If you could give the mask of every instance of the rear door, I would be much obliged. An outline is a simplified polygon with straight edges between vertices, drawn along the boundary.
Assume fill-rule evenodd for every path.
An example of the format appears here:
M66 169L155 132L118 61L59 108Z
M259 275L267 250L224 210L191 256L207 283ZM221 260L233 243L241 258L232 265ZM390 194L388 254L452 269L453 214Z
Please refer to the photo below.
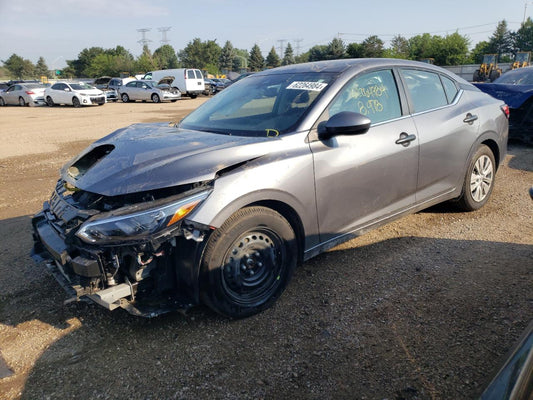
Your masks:
M384 69L358 75L345 85L320 119L324 121L340 111L351 111L363 114L371 119L372 125L367 133L359 135L336 136L328 140L314 140L310 144L314 159L317 208L321 242L326 242L341 234L347 233L371 224L406 209L414 203L417 183L418 159L418 141L416 129L410 116L403 116L395 76L392 70ZM408 138L401 143L402 138Z
M420 167L417 186L417 204L446 195L455 190L462 184L465 165L471 145L477 137L479 128L479 121L474 108L470 109L462 98L465 94L459 90L454 81L443 74L422 69L401 69L400 73L408 94L413 119L419 134L420 156Z

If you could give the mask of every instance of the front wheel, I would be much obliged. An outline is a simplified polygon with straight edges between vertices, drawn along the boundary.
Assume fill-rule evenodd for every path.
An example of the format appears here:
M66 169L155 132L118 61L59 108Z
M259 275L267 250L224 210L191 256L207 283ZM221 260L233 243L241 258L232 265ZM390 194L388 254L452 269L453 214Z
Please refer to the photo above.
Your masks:
M53 107L55 105L53 99L49 96L46 97L46 102L49 107Z
M279 297L290 280L297 263L297 248L295 235L291 226L285 218L274 210L263 207L248 207L240 210L228 219L220 228L213 232L206 246L201 265L203 278L201 295L204 303L218 313L231 318L244 318L260 312L270 307Z
M130 101L129 96L125 93L124 92L121 96L122 102L124 103L128 103Z
M72 102L73 106L77 108L81 107L81 105L80 101L77 97L73 97L72 100Z
M463 191L461 196L458 200L458 205L462 210L469 211L477 210L485 205L489 198L493 189L495 180L495 161L494 156L490 148L485 145L481 145L472 158L467 169L463 186Z
M154 93L155 94L152 94L151 98L154 103L158 103L160 102L160 98L159 95L158 95Z
M1 97L0 98L0 105L1 107L6 106L6 104L5 100Z

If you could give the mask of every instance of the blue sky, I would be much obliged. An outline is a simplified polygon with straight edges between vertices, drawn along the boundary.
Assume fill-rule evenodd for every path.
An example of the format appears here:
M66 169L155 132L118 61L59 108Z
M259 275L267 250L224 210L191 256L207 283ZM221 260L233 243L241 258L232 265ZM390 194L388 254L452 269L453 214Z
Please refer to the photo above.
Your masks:
M66 67L65 60L76 59L80 51L89 47L113 48L117 45L123 46L135 56L140 55L142 47L138 42L142 37L138 29L151 29L145 33L152 51L161 45L163 35L158 28L171 27L166 33L166 39L177 51L184 48L188 42L197 37L203 40L216 40L222 47L227 39L236 47L248 50L257 42L265 56L274 45L279 53L280 43L291 43L293 49L303 52L317 44L326 44L336 37L340 37L345 43L360 42L370 35L378 35L388 45L393 36L400 34L408 38L425 32L443 36L457 31L470 38L472 48L478 41L487 40L495 30L498 21L505 19L510 30L517 30L525 15L533 17L533 1L509 0L504 2L481 0L450 0L442 1L402 0L377 0L367 1L345 0L201 0L197 1L166 0L0 0L0 60L5 60L14 53L35 63L40 56L44 57L50 69Z

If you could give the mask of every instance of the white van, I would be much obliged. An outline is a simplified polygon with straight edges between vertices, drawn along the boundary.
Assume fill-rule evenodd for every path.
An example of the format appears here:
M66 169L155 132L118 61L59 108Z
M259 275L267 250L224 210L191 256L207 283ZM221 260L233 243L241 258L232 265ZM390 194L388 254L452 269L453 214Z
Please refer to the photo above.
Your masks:
M176 88L184 95L195 98L204 91L205 84L202 72L198 69L179 68L181 69L171 69L152 71L145 74L143 78L145 80L149 80L160 81L162 78L170 76L175 77L171 85L171 86Z

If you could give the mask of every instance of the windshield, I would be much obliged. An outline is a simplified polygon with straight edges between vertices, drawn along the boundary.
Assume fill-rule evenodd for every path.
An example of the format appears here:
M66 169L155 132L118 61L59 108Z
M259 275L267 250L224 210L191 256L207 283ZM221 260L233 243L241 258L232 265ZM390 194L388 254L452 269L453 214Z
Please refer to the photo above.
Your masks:
M74 90L85 90L94 89L94 87L82 82L78 83L74 83L70 84L71 88Z
M528 67L530 68L525 68L509 71L504 74L497 79L492 82L494 83L503 84L526 85L533 85L533 67Z
M317 100L333 79L334 75L329 73L305 72L301 73L272 74L251 76L232 85L190 114L180 123L181 128L244 136L275 136L291 131Z

